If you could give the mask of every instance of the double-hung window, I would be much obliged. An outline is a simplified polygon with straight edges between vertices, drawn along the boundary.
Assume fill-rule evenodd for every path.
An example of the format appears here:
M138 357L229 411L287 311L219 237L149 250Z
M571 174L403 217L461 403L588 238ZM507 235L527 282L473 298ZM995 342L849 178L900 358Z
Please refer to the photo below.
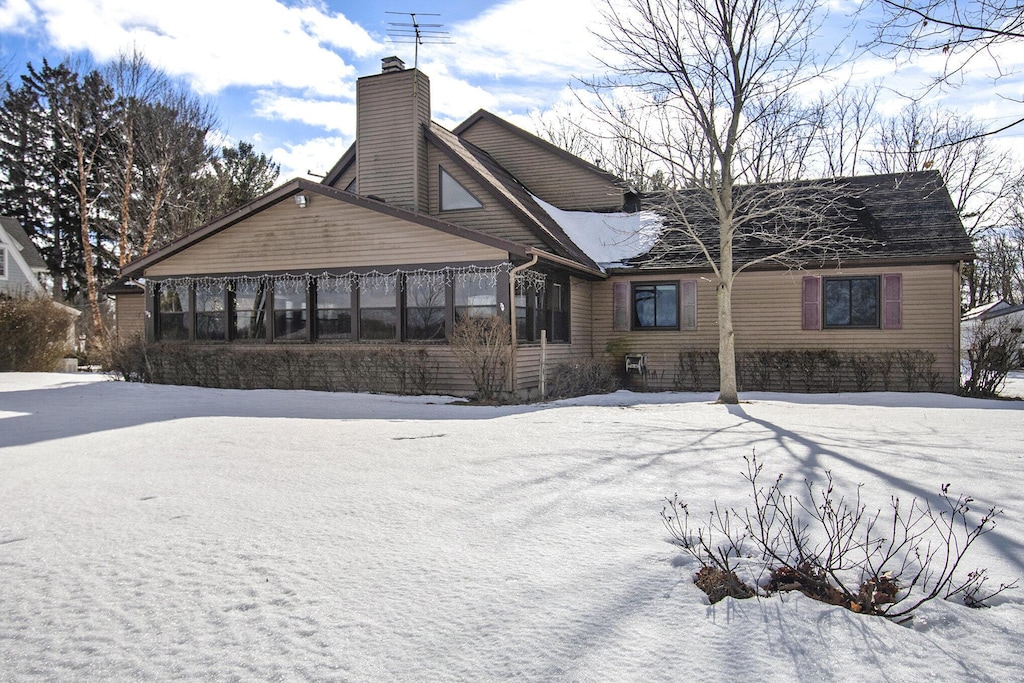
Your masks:
M880 296L879 278L875 275L866 277L824 278L823 282L824 294L824 328L879 328Z
M634 283L632 292L633 296L633 329L644 330L679 330L679 283Z

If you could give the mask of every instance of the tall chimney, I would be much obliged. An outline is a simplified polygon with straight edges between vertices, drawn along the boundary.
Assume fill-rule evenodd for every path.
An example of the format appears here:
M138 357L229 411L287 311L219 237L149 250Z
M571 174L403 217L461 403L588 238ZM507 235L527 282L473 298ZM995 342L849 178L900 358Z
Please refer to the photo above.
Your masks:
M422 127L430 122L430 80L417 69L405 69L404 64L398 57L388 57L382 60L382 73L357 79L357 139L356 158L359 193L363 195L375 195L396 206L424 213L428 211L428 196L427 146Z

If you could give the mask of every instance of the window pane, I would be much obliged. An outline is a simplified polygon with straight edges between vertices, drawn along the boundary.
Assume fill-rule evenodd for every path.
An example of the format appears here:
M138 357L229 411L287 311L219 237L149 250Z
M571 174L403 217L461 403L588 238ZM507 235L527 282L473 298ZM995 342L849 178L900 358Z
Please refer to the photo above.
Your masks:
M158 294L158 338L163 341L174 340L188 340L191 316L189 314L189 287L185 285L159 285Z
M395 340L397 336L397 315L396 276L363 278L360 282L359 299L359 335L361 339L374 340Z
M280 341L305 341L307 334L307 293L305 281L280 280L274 283L274 339Z
M657 327L674 327L678 326L678 306L677 285L658 285L656 297L657 319Z
M678 328L678 284L660 284L658 285L635 285L633 290L634 300L634 325L639 328Z
M440 175L440 211L451 210L481 208L482 204L467 190L457 181L442 169Z
M234 283L234 310L232 338L236 340L254 340L266 338L266 324L265 317L269 292L267 283L263 280L242 280Z
M878 322L878 281L873 279L859 279L851 281L851 325L876 326Z
M879 279L874 277L826 279L824 285L825 327L877 327L879 323Z
M843 326L850 325L850 282L846 280L826 280L824 284L825 296L825 326Z
M225 284L221 283L200 285L196 287L195 297L196 301L196 339L203 340L226 340Z
M445 307L446 287L444 281L434 277L418 275L410 275L405 278L406 328L406 338L413 340L443 339L445 335Z
M497 315L497 278L472 277L465 281L456 280L454 284L454 303L457 320L461 315L468 315L474 317L487 317Z
M351 311L352 300L351 285L348 281L337 282L328 279L317 281L317 339L345 339L351 337L352 316Z

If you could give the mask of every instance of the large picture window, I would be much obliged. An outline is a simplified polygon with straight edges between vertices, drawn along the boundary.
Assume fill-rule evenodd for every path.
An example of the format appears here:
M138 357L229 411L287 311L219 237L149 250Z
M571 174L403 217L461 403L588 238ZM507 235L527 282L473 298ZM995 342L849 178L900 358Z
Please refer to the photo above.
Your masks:
M197 286L195 292L196 318L195 339L209 341L223 341L227 339L226 292L225 283L210 283Z
M366 278L360 281L359 288L359 338L365 340L396 340L398 320L397 309L397 275Z
M824 278L824 328L879 328L879 290L879 277Z
M445 338L446 300L446 286L444 282L435 277L420 275L408 275L405 279L405 332L407 340L436 340Z
M189 339L191 325L190 288L186 285L170 285L160 284L157 291L157 338L162 341L180 341Z
M316 332L317 339L328 340L350 339L352 332L352 286L350 281L334 281L321 279L317 281L316 290L316 317L317 321Z
M233 285L233 309L231 339L241 341L253 341L266 339L266 314L269 295L267 283L263 280L247 279L236 281Z
M273 307L274 311L274 341L293 342L307 341L308 320L307 315L307 289L306 280L281 280L274 283Z
M638 330L679 329L679 283L635 283L632 290L633 298L633 328Z
M496 278L491 280L475 277L462 280L456 279L454 286L454 305L456 321L463 316L478 317L490 317L498 314L497 288Z

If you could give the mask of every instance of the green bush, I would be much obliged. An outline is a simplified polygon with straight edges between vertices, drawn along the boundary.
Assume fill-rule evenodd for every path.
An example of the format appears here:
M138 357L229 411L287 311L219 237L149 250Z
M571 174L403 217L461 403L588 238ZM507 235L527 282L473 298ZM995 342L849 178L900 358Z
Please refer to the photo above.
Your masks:
M45 296L14 296L0 295L0 372L47 372L56 370L60 360L68 350L67 335L71 321L68 313Z

